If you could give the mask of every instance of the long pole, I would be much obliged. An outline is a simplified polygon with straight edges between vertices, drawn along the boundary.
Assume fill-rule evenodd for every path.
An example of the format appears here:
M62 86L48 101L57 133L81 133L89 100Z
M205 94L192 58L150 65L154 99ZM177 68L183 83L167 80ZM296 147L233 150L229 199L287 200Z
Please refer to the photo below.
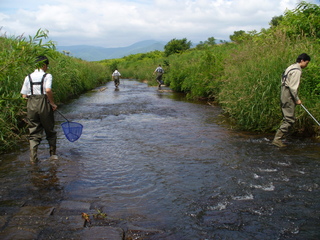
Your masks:
M66 119L68 123L69 121L60 111L56 110L54 111L58 112L64 119Z
M302 108L309 114L316 123L320 126L320 124L309 111L305 108L303 104L301 104Z

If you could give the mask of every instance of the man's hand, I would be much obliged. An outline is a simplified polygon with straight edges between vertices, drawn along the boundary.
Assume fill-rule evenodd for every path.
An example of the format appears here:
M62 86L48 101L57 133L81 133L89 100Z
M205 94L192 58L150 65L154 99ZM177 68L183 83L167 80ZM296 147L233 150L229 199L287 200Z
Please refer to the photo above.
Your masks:
M297 100L296 104L299 105L303 104L302 103L301 100Z
M54 112L57 108L57 105L55 104L49 104L53 107L52 108Z

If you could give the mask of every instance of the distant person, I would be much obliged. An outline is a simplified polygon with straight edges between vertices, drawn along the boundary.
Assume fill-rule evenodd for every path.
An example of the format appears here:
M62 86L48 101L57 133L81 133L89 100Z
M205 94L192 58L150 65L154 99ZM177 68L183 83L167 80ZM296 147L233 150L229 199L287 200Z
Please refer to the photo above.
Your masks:
M112 78L114 82L116 88L118 88L118 87L120 83L120 76L121 76L120 72L116 69L112 74Z
M55 124L54 117L54 112L57 108L57 106L54 102L52 87L52 75L46 72L48 68L49 62L48 58L45 56L39 56L36 60L37 69L25 78L21 91L22 97L27 99L27 118L29 131L29 135L28 137L30 145L30 159L31 163L36 163L38 159L37 151L42 139L43 130L45 131L46 137L49 144L49 148L50 158L54 160L58 159L56 152L57 133L54 129Z
M157 74L156 78L156 82L157 81L159 85L158 84L159 89L163 83L162 78L162 77L164 73L164 71L160 64L159 65L155 70L153 73L153 74Z
M311 59L306 53L304 53L299 55L297 59L295 64L293 64L286 69L281 79L282 83L281 88L281 108L283 116L282 122L279 128L276 133L272 144L279 147L284 147L286 146L281 140L285 135L289 133L295 122L295 106L302 104L302 103L298 96L298 89L300 84L300 80L303 68L307 67L307 66Z

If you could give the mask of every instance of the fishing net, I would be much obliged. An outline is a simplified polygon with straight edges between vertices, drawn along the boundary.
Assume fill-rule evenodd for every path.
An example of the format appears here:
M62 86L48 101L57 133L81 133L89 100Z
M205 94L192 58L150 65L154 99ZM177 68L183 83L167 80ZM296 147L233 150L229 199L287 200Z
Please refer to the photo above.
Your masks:
M67 121L61 124L62 128L67 139L71 142L73 142L79 139L82 133L83 125L81 124L80 123Z

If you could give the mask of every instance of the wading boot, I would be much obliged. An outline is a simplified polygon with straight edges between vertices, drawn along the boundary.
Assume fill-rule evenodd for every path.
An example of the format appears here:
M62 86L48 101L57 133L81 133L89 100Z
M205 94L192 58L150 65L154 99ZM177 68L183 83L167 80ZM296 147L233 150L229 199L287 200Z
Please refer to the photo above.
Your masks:
M50 146L50 159L53 160L57 160L58 158L58 156L56 154L56 147L54 146Z
M286 146L281 140L281 139L284 135L284 134L279 128L276 133L273 142L272 140L272 144L276 146L281 148L282 147L286 147Z
M30 162L33 164L35 164L39 161L37 155L38 146L33 146L35 147L30 147Z

